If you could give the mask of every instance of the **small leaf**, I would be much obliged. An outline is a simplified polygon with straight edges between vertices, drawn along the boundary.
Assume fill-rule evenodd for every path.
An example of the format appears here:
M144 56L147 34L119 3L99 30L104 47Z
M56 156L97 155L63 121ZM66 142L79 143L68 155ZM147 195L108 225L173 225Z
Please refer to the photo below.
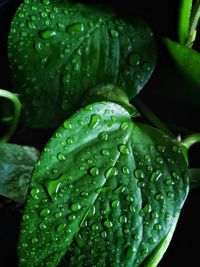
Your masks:
M200 78L199 80L200 74L200 53L199 53L191 48L185 46L166 38L164 40L164 44L165 44L170 54L176 63L177 66L183 74L197 86L200 87ZM200 95L200 90L199 89L196 93L199 97Z
M143 22L138 20L126 21L120 19L118 15L111 11L84 4L78 4L71 1L64 1L58 0L45 2L43 1L34 0L23 2L18 9L11 25L8 45L9 57L13 87L19 94L23 105L24 122L29 126L34 127L56 127L68 116L80 107L80 100L85 93L91 88L100 84L114 84L123 89L130 99L134 97L143 87L148 80L154 68L155 62L155 49L154 40L152 32Z
M39 155L38 150L32 147L22 146L6 143L8 144L4 144L0 143L0 194L15 201L20 203L24 203L27 195L28 190L34 165Z
M166 236L175 222L188 192L188 175L187 166L179 146L163 133L149 126L132 122L130 114L118 104L102 102L87 106L76 113L59 128L47 144L34 170L23 218L19 242L20 266L47 266L51 267L62 266L140 266Z

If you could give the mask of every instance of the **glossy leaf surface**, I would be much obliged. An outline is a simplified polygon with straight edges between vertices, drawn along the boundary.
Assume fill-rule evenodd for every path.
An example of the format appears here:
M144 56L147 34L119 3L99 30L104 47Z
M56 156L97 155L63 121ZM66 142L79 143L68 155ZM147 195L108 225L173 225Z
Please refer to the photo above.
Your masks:
M39 156L38 150L32 147L23 146L12 144L7 143L3 144L0 143L0 195L4 196L20 203L24 203L27 195L28 190L34 165Z
M21 227L19 246L20 266L50 266L139 266L156 249L166 236L175 222L185 199L188 189L188 176L186 163L179 146L163 133L149 126L132 122L129 113L118 104L101 102L83 108L63 123L47 144L40 158L35 167Z
M8 45L9 57L13 87L19 94L24 105L24 120L28 126L35 127L56 127L69 115L79 108L82 96L90 88L100 84L115 84L125 91L129 98L134 97L143 87L149 78L153 70L155 61L155 53L153 35L151 31L143 22L136 20L129 22L122 20L113 11L109 11L102 8L96 8L91 5L72 3L74 2L57 0L51 1L42 1L35 0L31 1L25 1L20 5L12 22L10 32Z

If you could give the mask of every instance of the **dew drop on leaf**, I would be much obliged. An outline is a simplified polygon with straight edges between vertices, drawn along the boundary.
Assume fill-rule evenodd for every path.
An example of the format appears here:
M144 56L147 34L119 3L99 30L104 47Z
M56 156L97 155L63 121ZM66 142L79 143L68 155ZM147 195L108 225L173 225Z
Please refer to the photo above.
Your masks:
M105 149L104 148L101 152L101 153L103 156L107 156L111 154L110 153L109 150Z
M138 179L144 178L144 174L142 170L140 169L136 169L134 172L135 177Z
M99 137L99 140L103 141L104 139L104 141L108 140L108 132L104 131L105 132L100 133L98 137Z
M105 176L107 179L110 178L111 178L117 175L118 173L118 171L116 167L111 167L106 171Z
M71 211L76 212L81 209L81 205L79 203L75 202L70 205L70 209Z
M41 38L46 40L51 38L55 36L56 36L57 32L52 30L47 30L40 32L40 34Z
M151 183L152 182L155 182L159 180L159 179L162 175L163 174L161 170L157 170L153 172L150 178Z
M74 24L73 24L67 27L67 32L70 33L83 32L84 30L84 24L82 23L76 23Z
M31 189L30 193L33 199L39 199L38 193L39 195L40 191L38 188L34 188L32 189Z
M47 208L45 208L41 210L40 215L41 217L45 217L49 215L50 214L50 210Z
M119 200L113 200L111 204L112 209L113 208L118 207L120 203Z
M58 153L57 158L59 161L62 161L66 159L64 155L62 153Z
M99 171L97 167L92 167L89 171L90 175L94 177L98 175L99 173Z
M127 217L125 215L121 215L119 218L119 222L120 224L124 224L127 223Z
M118 37L119 34L118 31L117 31L113 29L110 31L111 36L115 38Z
M91 117L89 125L90 128L93 129L97 127L101 119L101 117L97 114L93 114Z
M139 54L135 53L133 53L129 55L129 64L132 66L139 65L140 63L140 58Z
M72 129L72 126L70 122L69 121L65 121L63 124L64 129L68 129L66 130Z
M129 150L127 146L123 144L122 144L118 146L118 148L120 152L122 155L126 155L129 154Z
M112 222L108 219L104 221L103 225L107 228L111 228L113 226Z

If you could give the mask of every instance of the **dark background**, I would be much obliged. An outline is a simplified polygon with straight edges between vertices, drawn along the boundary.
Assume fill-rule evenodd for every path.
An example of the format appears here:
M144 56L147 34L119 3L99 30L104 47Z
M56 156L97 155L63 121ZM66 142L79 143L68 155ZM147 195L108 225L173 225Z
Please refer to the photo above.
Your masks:
M164 1L131 0L116 1L100 0L95 2L110 4L123 16L127 17L136 16L143 18L154 31L157 42L157 48L158 56L156 68L151 78L140 95L144 102L163 120L170 125L176 134L179 134L179 129L172 127L177 124L181 128L186 128L188 132L200 131L199 119L200 109L194 107L183 101L179 102L179 97L175 95L176 88L167 83L172 65L171 61L166 51L161 42L161 37L165 36L177 41L177 18L179 6L179 1L172 0ZM190 191L188 197L184 206L172 241L162 261L160 262L159 267L198 266L199 258L199 249L198 240L200 239L199 214L200 192L199 188ZM21 216L20 207L9 201L0 197L0 266L4 267L17 266L17 259L16 250L19 224ZM11 90L11 85L9 81L6 47L6 42L10 21L18 4L23 1L15 0L0 0L0 88ZM46 142L52 132L37 130L31 131L25 130L18 131L12 141L21 144L40 146ZM196 145L190 151L190 167L199 167L200 146ZM199 35L194 48L198 51ZM174 96L172 99L172 93L174 89ZM81 1L84 2L93 2L95 1ZM37 143L40 137L40 144Z

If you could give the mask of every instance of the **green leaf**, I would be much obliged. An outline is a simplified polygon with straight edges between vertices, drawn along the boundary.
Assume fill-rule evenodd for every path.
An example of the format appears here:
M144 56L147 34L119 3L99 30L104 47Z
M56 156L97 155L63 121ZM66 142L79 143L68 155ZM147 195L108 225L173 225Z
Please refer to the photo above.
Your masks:
M192 8L192 4L193 0L181 0L180 3L179 16L178 25L178 29L179 41L182 45L186 45L185 44L190 34L190 19Z
M47 266L51 267L60 266L139 266L158 245L169 232L176 220L188 192L188 175L187 166L179 146L167 136L161 132L149 126L132 122L130 114L123 108L117 104L106 102L101 102L87 106L76 113L63 123L46 145L34 170L23 218L18 248L20 260L20 266Z
M63 1L59 0L47 1L25 1L20 5L12 22L9 36L8 51L13 87L19 94L23 104L24 123L32 127L57 127L69 115L80 107L80 103L87 90L95 86L109 83L114 84L123 90L131 100L143 87L148 80L153 70L155 63L155 47L152 31L140 20L125 21L112 11L90 5L74 3L70 1Z
M8 144L10 143L4 144L0 143L0 194L15 201L20 203L24 203L27 195L28 189L30 182L33 168L36 161L39 155L38 150L32 147L22 146L14 144Z
M185 46L166 38L164 38L164 44L165 44L167 48L169 53L175 62L177 66L182 73L183 77L184 77L191 81L196 87L196 92L191 92L194 93L193 97L196 97L198 100L200 96L200 89L199 91L200 85L200 78L199 80L200 74L200 53L199 53L191 48ZM188 91L188 96L192 93Z

